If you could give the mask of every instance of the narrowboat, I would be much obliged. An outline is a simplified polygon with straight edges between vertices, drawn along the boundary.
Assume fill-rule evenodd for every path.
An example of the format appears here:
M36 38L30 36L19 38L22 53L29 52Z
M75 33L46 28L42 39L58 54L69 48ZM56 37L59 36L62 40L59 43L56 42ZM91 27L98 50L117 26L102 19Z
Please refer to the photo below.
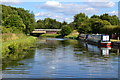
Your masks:
M81 39L89 43L96 44L97 44L101 46L111 46L110 38L109 35L97 34L80 34L79 39Z

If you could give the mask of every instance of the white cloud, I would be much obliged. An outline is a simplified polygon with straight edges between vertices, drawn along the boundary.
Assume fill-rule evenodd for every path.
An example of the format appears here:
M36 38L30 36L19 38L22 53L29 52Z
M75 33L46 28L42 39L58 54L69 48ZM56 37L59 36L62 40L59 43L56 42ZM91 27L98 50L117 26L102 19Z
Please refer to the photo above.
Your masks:
M0 0L0 4L20 4L22 2L19 0Z
M35 14L36 18L44 19L45 18L52 18L62 22L63 21L65 16L62 14L58 14L50 12L40 12Z
M59 2L55 1L47 1L45 4L49 6L57 7L61 7L61 4Z
M35 16L42 16L40 17L45 16L51 16L51 13L47 12L39 12L41 13L36 13Z
M118 11L110 11L112 12L107 12L108 14L113 15L118 15Z
M114 7L115 3L111 1L112 2L92 2L96 0L86 0L89 1L84 4L74 3L61 3L57 1L48 1L44 3L37 6L37 8L41 9L40 10L40 13L37 13L36 16L41 16L43 18L44 16L44 18L48 17L56 19L60 21L64 21L64 20L68 22L69 22L73 21L73 17L75 14L82 13L86 13L86 15L91 15L99 13L101 10L101 8L110 8ZM105 0L101 0L103 1ZM45 12L42 12L43 11Z
M93 7L100 8L110 8L115 6L115 3L111 1L109 2L88 2L88 5Z
M90 10L90 15L92 13L96 13L97 11L93 8L89 6L86 5L74 4L73 3L65 4L55 1L47 1L46 3L41 5L37 6L39 9L43 9L49 11L59 13L61 13L65 15L74 15L81 12L89 14L89 12ZM86 12L87 10L88 12Z

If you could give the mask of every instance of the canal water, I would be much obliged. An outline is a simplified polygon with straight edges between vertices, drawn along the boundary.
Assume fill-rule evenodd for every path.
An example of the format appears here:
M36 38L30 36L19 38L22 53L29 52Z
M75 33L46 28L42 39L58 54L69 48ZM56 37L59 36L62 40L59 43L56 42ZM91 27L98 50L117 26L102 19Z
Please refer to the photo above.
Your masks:
M45 38L41 39L38 39L37 43L36 41L36 46L29 54L34 53L33 55L29 55L30 57L20 61L15 61L9 64L13 64L14 65L10 65L6 66L7 67L3 69L3 78L118 78L118 61L119 49L115 48L108 48L98 47L94 45L91 45L81 41L77 40L67 39L49 38ZM4 65L3 66L4 68Z

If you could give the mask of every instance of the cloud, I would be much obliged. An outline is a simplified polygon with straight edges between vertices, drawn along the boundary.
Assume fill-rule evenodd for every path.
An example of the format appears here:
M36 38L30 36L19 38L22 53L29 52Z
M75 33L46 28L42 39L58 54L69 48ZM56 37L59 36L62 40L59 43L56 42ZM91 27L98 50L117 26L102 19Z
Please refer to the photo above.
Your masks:
M59 2L55 1L48 1L45 3L47 6L60 7L61 7L61 4Z
M89 14L90 11L90 15L92 13L96 13L97 11L93 8L86 5L81 5L83 4L79 5L81 4L76 4L68 3L70 4L65 4L55 1L48 1L44 4L36 6L40 9L44 9L44 10L58 13L61 13L65 15L74 15L81 12ZM87 11L89 12L86 12Z
M110 8L115 6L115 3L111 1L109 2L87 2L89 6L99 8Z
M108 14L113 15L118 15L118 11L110 11L112 12L107 12Z
M19 0L0 0L0 4L7 4L5 5L14 4L20 4L22 2Z
M51 16L52 14L48 12L38 12L40 13L36 13L35 16L42 16L40 17L45 16Z
M37 18L43 19L46 18L52 18L62 22L63 21L65 16L62 14L58 14L50 12L38 12L40 13L36 13L35 16Z
M42 20L46 18L49 18L56 19L56 20L61 22L66 21L69 23L73 21L73 15L72 17L70 16L66 16L62 14L60 14L49 12L38 12L40 13L36 13L35 15L37 19L37 20L42 19Z
M96 14L104 10L100 10L103 8L111 8L115 6L115 3L111 1L112 2L92 2L96 0L85 0L88 2L83 2L82 4L80 3L61 3L57 1L47 1L44 3L36 6L40 11L38 14L37 12L35 16L44 18L48 17L56 19L60 21L64 21L64 20L68 22L73 21L73 18L75 14L81 13L85 13L87 15L91 15ZM103 1L105 0L101 0Z

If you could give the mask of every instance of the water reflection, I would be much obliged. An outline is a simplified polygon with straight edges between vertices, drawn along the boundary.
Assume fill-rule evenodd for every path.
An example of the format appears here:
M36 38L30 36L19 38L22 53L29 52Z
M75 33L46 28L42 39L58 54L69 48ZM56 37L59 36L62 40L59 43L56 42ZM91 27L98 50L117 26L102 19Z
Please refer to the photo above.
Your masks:
M25 65L18 65L14 67L12 66L7 67L6 70L3 70L4 77L11 78L21 78L19 77L26 78L117 78L118 76L118 59L119 49L109 48L100 48L94 45L87 44L81 41L66 39L64 39L48 38L46 39L39 39L37 42L37 47L35 50L35 52L34 57L20 61L18 62Z

